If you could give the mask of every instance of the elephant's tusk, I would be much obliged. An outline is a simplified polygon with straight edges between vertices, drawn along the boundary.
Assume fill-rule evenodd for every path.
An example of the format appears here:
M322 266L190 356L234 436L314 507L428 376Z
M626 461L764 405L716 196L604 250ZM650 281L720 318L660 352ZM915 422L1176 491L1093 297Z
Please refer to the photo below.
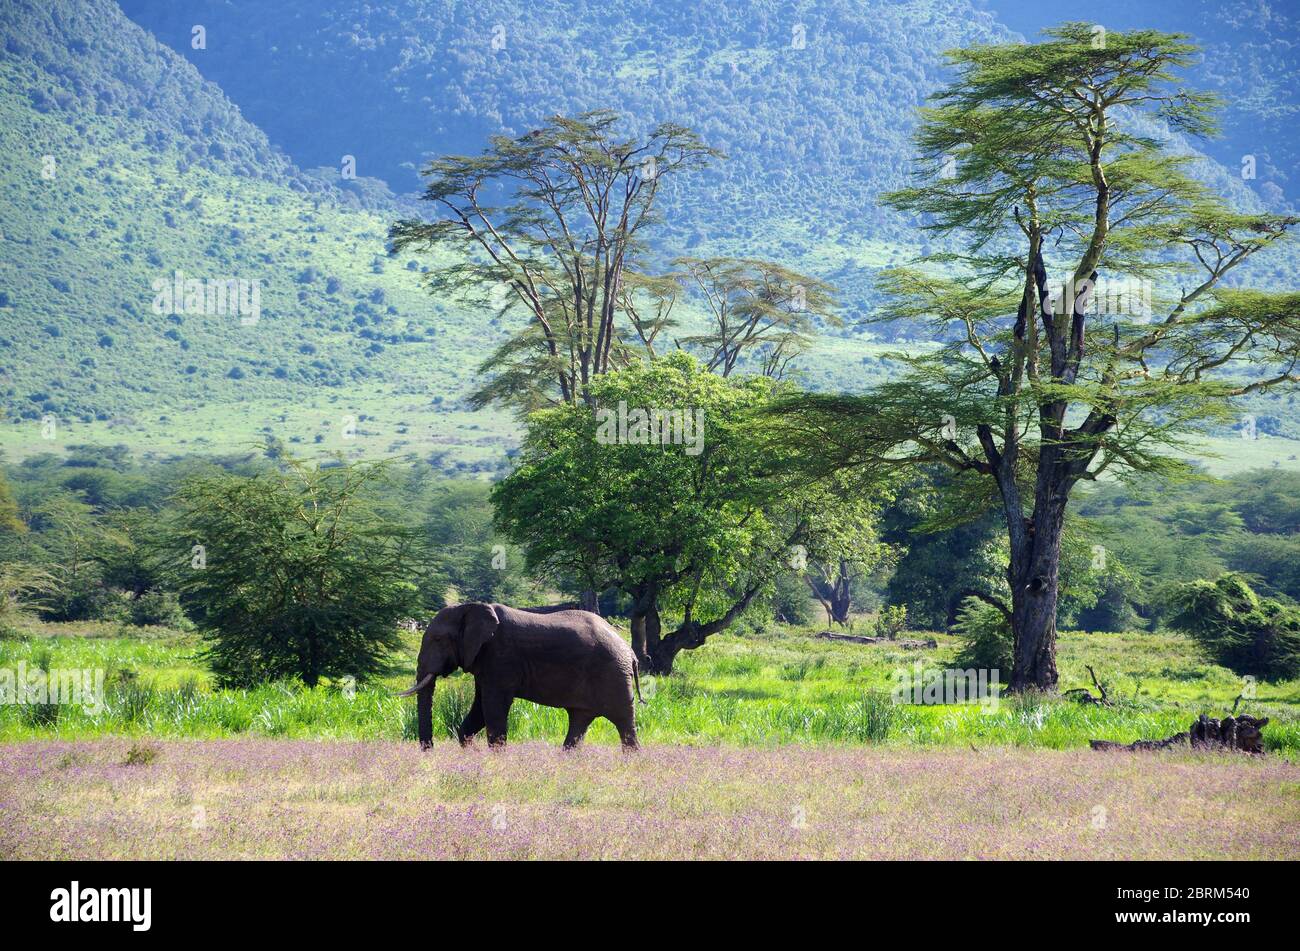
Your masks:
M409 689L398 694L401 697L407 697L413 695L427 686L431 683L434 677L433 673L429 673L421 680Z

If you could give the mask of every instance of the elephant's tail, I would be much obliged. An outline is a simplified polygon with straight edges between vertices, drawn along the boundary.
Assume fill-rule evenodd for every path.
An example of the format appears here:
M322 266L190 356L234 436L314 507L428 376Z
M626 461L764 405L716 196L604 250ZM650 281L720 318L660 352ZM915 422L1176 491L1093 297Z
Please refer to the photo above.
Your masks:
M637 699L639 703L646 705L646 701L642 700L639 682L639 663L634 657L633 662L634 681Z

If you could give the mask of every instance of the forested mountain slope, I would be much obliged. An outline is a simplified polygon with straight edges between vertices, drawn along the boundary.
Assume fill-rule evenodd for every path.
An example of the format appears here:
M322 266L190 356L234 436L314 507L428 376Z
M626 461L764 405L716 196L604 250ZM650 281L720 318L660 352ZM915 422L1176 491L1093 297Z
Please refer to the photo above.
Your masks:
M0 172L0 223L4 241L0 264L0 436L24 451L79 441L123 441L151 449L195 448L270 435L349 451L381 437L383 450L402 440L406 405L426 415L453 405L472 372L483 337L453 305L432 302L417 286L414 262L392 260L383 253L386 230L398 207L370 181L367 196L301 173L209 80L104 0L5 3L0 19L5 55L0 67L0 143L11 158ZM157 312L156 280L172 284L177 271L197 280L236 279L260 286L260 312L254 324L232 313ZM357 440L340 443L346 416L356 423Z
M11 158L0 171L0 445L21 456L75 442L124 442L160 454L273 438L329 451L435 454L449 465L499 466L514 429L500 413L467 413L460 404L480 361L506 333L499 320L450 299L431 300L418 286L419 270L436 262L387 257L384 237L393 218L410 214L418 164L431 154L479 150L488 134L525 132L546 115L609 107L625 112L634 130L668 119L692 126L729 157L670 186L660 243L664 252L762 255L833 282L840 288L846 327L801 363L805 384L817 388L858 390L889 368L858 322L877 307L873 278L880 268L909 260L925 243L914 223L878 206L877 195L908 180L916 108L943 79L943 49L1013 36L992 12L963 0L711 4L542 0L520 15L508 0L256 3L251 1L15 0L0 7L0 143ZM247 325L234 315L157 312L155 283L179 272L192 279L256 282L261 296L258 321ZM1244 206L1283 199L1207 158L1202 174ZM1295 252L1263 258L1250 277L1262 286L1295 285ZM1296 432L1291 404L1269 396L1253 406L1265 433ZM915 332L904 324L888 336L915 343ZM356 178L339 174L346 156L355 160Z
M1291 97L1281 76L1295 56L1293 17L1256 0L1157 2L1148 17L1146 4L1048 2L1046 6L973 0L845 0L787 3L776 0L723 0L705 5L683 0L546 0L521 6L511 0L391 0L384 2L286 0L270 8L254 0L122 0L125 11L196 65L302 166L336 169L350 155L360 174L382 178L398 193L419 187L418 170L431 155L478 151L491 134L523 135L549 116L609 107L627 115L634 130L667 120L688 125L728 156L707 171L672 182L665 206L664 250L767 256L834 282L843 292L849 334L881 302L872 281L878 269L905 261L927 241L915 222L879 205L878 196L910 181L916 110L948 75L943 51L958 46L1014 39L1017 32L998 19L1002 9L1031 40L1044 26L1079 18L1113 29L1154 26L1191 31L1208 52L1187 80L1225 96L1225 140L1215 143L1177 141L1177 148L1210 153L1199 173L1244 208L1284 205L1295 156ZM1296 276L1293 254L1253 263L1250 276L1257 284ZM1254 155L1256 178L1241 178L1241 156ZM907 326L881 330L888 339L909 339ZM193 48L196 25L206 30L203 48Z

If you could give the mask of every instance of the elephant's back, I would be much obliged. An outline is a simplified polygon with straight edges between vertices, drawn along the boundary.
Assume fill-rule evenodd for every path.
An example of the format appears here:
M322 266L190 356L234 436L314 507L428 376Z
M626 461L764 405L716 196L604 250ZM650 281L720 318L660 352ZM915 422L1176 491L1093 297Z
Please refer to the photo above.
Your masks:
M597 614L579 609L560 610L544 614L530 612L494 604L499 616L508 621L513 629L526 637L539 639L559 650L584 649L628 660L635 659L631 649L615 628Z

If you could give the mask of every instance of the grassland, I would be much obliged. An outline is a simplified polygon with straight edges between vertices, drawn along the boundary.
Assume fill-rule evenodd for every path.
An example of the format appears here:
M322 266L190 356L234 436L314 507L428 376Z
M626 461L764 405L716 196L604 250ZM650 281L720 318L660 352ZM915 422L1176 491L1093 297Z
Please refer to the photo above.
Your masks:
M1300 818L1300 681L1261 685L1244 709L1268 717L1266 757L1178 752L1144 755L1095 753L1086 740L1162 736L1185 728L1198 713L1227 713L1242 684L1229 671L1204 663L1181 636L1065 633L1060 644L1064 687L1081 685L1089 663L1106 682L1115 706L1102 709L1056 699L1007 700L987 712L978 705L899 706L889 699L897 670L950 664L955 644L943 634L933 650L831 642L789 629L720 636L681 658L675 675L642 681L648 704L638 709L643 750L624 755L609 724L597 721L582 751L563 753L564 713L521 701L513 707L507 749L461 748L448 735L469 701L471 682L463 675L440 683L434 701L439 742L422 754L414 740L414 703L394 695L411 677L409 661L384 681L367 686L271 684L251 691L215 690L193 634L161 628L35 624L0 644L0 668L100 668L108 683L102 709L0 705L0 858L920 858L1275 859L1292 857Z
M781 630L751 635L721 635L682 657L673 677L648 678L643 685L649 702L638 710L639 733L646 744L769 746L785 744L926 747L1010 746L1061 749L1084 748L1092 737L1126 742L1184 731L1197 714L1225 715L1244 686L1238 676L1201 660L1191 643L1176 635L1066 633L1061 642L1062 688L1090 685L1084 664L1092 665L1109 689L1114 705L1105 709L1047 697L1003 701L993 710L977 704L931 705L894 704L890 699L899 671L951 666L956 644L942 634L934 650L820 641L805 630ZM308 689L296 684L271 684L252 690L216 690L199 658L201 644L194 635L162 629L124 629L102 625L36 625L26 637L0 641L0 666L105 670L106 696L102 708L0 705L0 740L71 739L105 736L214 738L242 736L394 740L414 738L414 702L394 695L411 681L415 647L386 681L352 688L340 683ZM1265 735L1271 752L1300 761L1300 681L1257 685L1241 711L1272 717ZM511 711L510 736L559 743L565 733L565 712L519 700ZM469 677L462 675L440 682L435 695L436 718L448 735L467 709L473 687ZM615 730L603 720L594 724L589 739L596 744L616 744Z
M648 747L633 755L597 745L570 754L535 741L492 752L439 743L430 754L399 742L237 740L138 742L117 738L100 742L30 742L8 745L0 762L0 859L112 858L647 859L925 858L938 859L1293 859L1300 808L1300 767L1276 759L1194 755L1144 757L1072 751L780 747L776 749Z

